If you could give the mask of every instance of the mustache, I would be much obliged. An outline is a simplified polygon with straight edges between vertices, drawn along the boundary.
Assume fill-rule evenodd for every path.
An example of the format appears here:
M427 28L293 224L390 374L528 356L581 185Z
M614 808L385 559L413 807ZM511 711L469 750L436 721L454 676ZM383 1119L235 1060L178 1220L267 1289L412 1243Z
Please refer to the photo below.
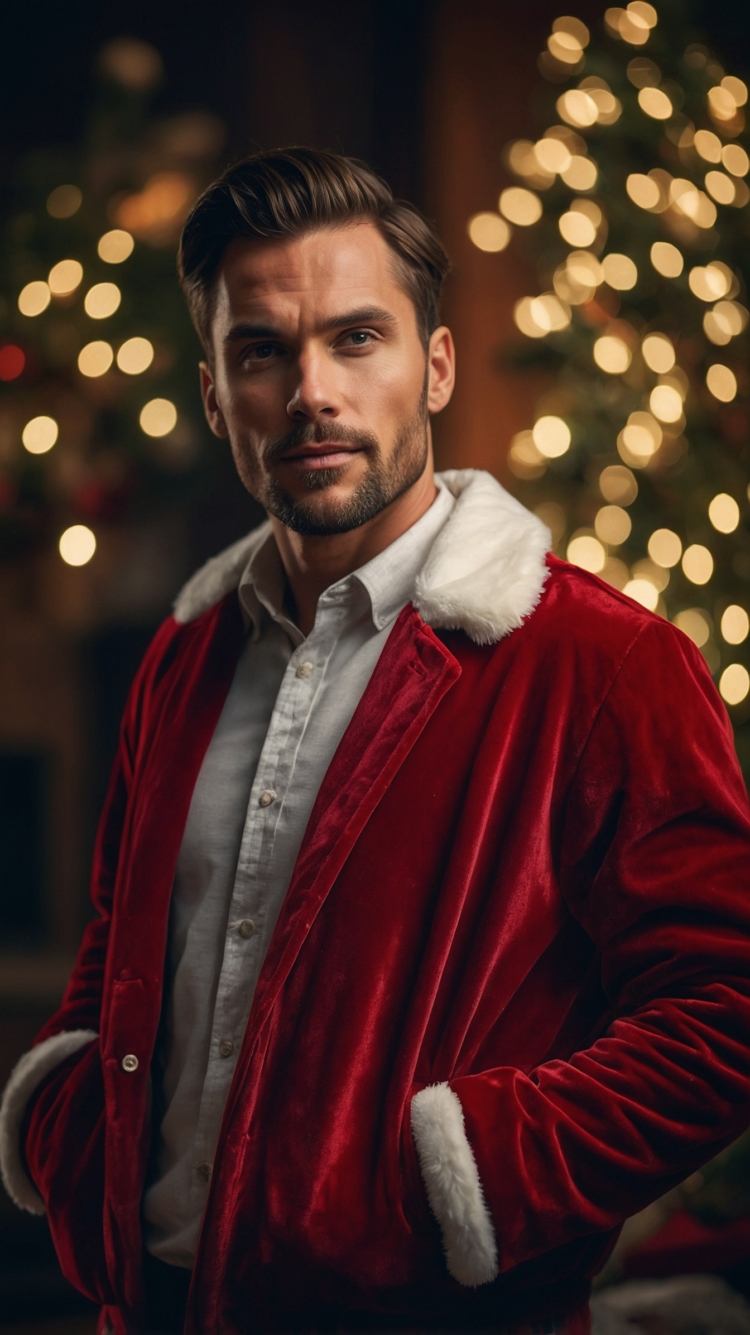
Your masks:
M349 445L377 456L380 452L379 440L372 432L348 427L333 421L329 422L319 420L313 423L299 423L283 436L272 441L264 449L263 458L266 465L273 465L288 451L304 445L328 442Z

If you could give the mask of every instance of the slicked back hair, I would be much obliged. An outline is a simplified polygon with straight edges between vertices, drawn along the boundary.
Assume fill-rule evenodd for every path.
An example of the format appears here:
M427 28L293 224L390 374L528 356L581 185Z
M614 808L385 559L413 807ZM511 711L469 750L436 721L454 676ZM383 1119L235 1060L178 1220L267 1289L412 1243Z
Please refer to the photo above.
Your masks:
M195 326L208 357L213 356L210 331L216 277L225 248L236 238L265 241L299 237L317 230L369 221L374 224L393 253L396 277L415 305L418 333L425 348L440 319L440 295L450 262L433 227L410 203L394 199L391 188L363 162L328 151L294 147L255 154L231 167L203 193L194 206L183 228L178 260L179 276Z

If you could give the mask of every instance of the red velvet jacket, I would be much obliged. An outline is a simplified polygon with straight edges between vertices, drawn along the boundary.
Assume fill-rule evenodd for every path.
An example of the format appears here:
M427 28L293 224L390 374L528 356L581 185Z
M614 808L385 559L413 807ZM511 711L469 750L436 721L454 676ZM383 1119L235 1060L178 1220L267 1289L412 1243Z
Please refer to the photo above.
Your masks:
M397 1325L466 1329L557 1315L579 1304L621 1221L684 1177L740 1133L750 1119L750 818L726 715L700 654L681 632L582 570L549 557L546 584L540 525L484 475L448 474L459 501L418 586L415 604L403 610L322 785L256 992L225 1116L194 1275L187 1329L232 1335L286 1328L328 1309L381 1314ZM6 1181L21 1205L46 1209L64 1272L103 1305L114 1330L137 1329L142 1308L140 1206L149 1149L150 1060L159 1024L170 892L193 786L231 681L244 634L233 586L248 549L243 544L202 574L158 633L133 686L96 852L92 890L96 909L63 1003L10 1083L3 1145ZM26 1162L13 1164L8 1139L34 1089L24 1124Z

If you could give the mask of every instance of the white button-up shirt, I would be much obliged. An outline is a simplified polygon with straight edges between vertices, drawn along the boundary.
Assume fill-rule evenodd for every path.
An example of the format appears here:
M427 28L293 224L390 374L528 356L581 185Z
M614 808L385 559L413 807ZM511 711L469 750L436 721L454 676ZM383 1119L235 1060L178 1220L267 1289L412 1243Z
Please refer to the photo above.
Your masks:
M165 1262L188 1268L193 1262L222 1118L257 981L291 877L308 820L324 775L369 681L398 614L412 598L417 577L455 502L441 483L431 508L399 539L363 567L329 587L319 599L313 629L306 639L284 611L285 575L272 535L255 551L241 579L238 593L250 629L220 718L198 775L178 860L171 907L164 1017L154 1065L157 1124L150 1185L143 1198L147 1249Z

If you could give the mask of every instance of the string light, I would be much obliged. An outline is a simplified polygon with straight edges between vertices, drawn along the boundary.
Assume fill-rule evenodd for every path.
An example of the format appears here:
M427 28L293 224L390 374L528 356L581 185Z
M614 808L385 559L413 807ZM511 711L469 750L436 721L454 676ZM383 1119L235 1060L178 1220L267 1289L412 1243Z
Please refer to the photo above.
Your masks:
M732 705L736 705L742 702L747 696L750 689L750 675L743 665L735 663L729 665L723 672L719 680L719 690L726 703Z
M532 437L535 445L540 454L546 458L556 458L561 456L569 450L571 442L571 430L562 418L552 415L546 415L539 418L533 428Z
M699 608L690 608L678 612L674 618L674 624L695 643L700 649L708 643L711 633L711 625L710 620L704 610Z
M105 374L111 368L114 358L114 353L110 344L104 341L93 341L83 347L79 354L77 364L81 374L90 378L96 378Z
M719 493L711 501L708 508L709 519L715 529L721 533L728 534L736 530L740 521L740 509L735 499L727 493Z
M162 398L156 398L147 402L141 411L139 419L141 428L147 435L156 438L169 434L175 427L178 415L175 405L169 400Z
M712 310L705 313L703 320L703 328L707 338L716 345L725 345L742 332L748 323L748 313L745 307L736 302L724 300L716 303Z
M561 174L569 168L572 160L572 155L563 141L558 137L545 136L534 145L534 157L543 170L551 174Z
M59 262L50 270L47 281L51 293L58 296L69 295L80 285L83 277L83 267L77 260L67 259Z
M623 291L628 291L635 287L638 280L638 270L634 262L627 255L613 252L602 259L602 267L604 279L612 289Z
M705 177L705 185L708 192L719 204L729 205L734 202L736 195L736 185L725 173L718 171L709 171Z
M653 87L643 87L638 94L638 103L645 114L654 119L661 120L669 119L673 113L673 105L666 93L661 89Z
M571 315L570 308L554 293L545 293L536 298L523 298L514 306L514 319L517 326L527 337L540 338L552 332L560 331L570 325Z
M635 578L626 583L623 592L644 607L651 611L655 611L658 605L659 591L649 580L642 578Z
M720 625L721 634L725 642L734 645L744 642L750 632L750 618L745 608L733 603L727 607L722 615Z
M688 280L691 291L701 300L707 302L715 301L727 294L730 285L726 273L714 263L707 266L695 266L689 273Z
M590 94L580 89L571 89L562 94L557 100L556 105L559 116L568 124L578 128L586 128L592 126L597 120L599 112L596 102Z
M703 191L699 190L693 183L683 178L676 178L671 182L670 191L670 198L673 205L700 228L706 230L712 228L717 218L717 211L714 204Z
M617 441L618 452L627 464L640 468L645 467L662 444L663 434L661 427L653 414L641 411L631 413L625 426L618 436Z
M596 535L603 542L612 546L617 546L627 541L632 529L632 522L626 510L615 504L603 506L596 514L594 524Z
M721 402L727 403L732 401L737 393L737 380L731 369L719 363L715 363L709 367L706 376L706 385L712 395Z
M470 218L467 229L469 238L477 248L485 252L500 252L507 246L511 235L511 230L507 223L496 213L490 212L481 212Z
M154 357L154 348L150 341L141 337L133 337L122 344L117 353L117 365L120 370L129 375L137 375L143 373L152 364Z
M630 198L637 206L646 210L653 210L660 203L660 192L658 184L652 176L639 173L631 173L626 180L626 190Z
M53 218L66 219L74 215L80 207L82 202L82 195L80 189L74 185L68 184L63 184L52 191L47 198L46 205L47 211Z
M584 192L593 189L596 184L598 173L596 165L592 159L581 155L572 155L569 164L560 174L563 181L571 189Z
M688 580L693 583L700 586L708 583L713 573L714 563L711 553L703 544L691 544L685 551L682 557L682 570Z
M511 470L515 475L525 480L532 480L541 476L546 468L546 462L540 454L536 447L530 430L525 430L516 434L512 439L508 456L508 463Z
M97 247L99 258L106 263L117 264L124 262L132 254L135 244L134 239L130 233L122 229L113 229L104 234L99 240Z
M593 357L599 368L609 374L621 374L627 370L631 363L632 355L627 345L621 338L611 335L605 335L596 340L593 349Z
M529 226L538 221L542 213L542 203L538 196L533 192L523 187L509 187L502 191L499 200L499 210L508 221L519 226Z
M694 146L698 154L706 161L717 164L722 161L722 144L718 136L712 131L702 129L695 132Z
M48 283L40 280L29 282L21 291L18 298L18 308L21 314L31 318L40 314L50 305L51 293Z
M647 550L652 561L657 565L669 570L678 564L682 555L682 543L678 535L668 528L661 528L654 531L649 539Z
M599 477L599 488L604 499L620 506L627 506L634 502L638 494L638 486L637 481L630 469L622 465L609 465L603 469Z
M91 529L84 525L73 525L65 530L60 537L58 546L60 555L65 563L74 567L79 567L89 563L96 551L96 538Z
M671 243L663 242L656 242L651 245L650 254L651 262L656 271L664 277L675 278L680 276L684 267L684 259L678 248Z
M744 148L736 144L728 144L721 151L721 160L727 171L739 178L746 176L750 170L750 158Z
M598 574L603 570L607 559L606 550L600 541L594 536L587 534L581 534L572 538L568 545L566 555L569 562L591 573Z
M672 384L659 384L651 392L649 399L649 406L652 413L658 420L667 424L673 424L681 420L683 409L683 400L679 390Z
M674 367L676 358L674 347L671 341L665 334L655 333L646 336L643 340L641 347L642 356L648 367L659 375L669 372Z
M43 415L32 418L23 428L22 441L24 448L30 453L36 455L47 453L55 444L58 438L59 430L57 422L51 417Z
M84 301L84 308L89 318L100 319L108 318L119 308L121 301L121 291L116 284L109 282L103 282L94 285L86 294Z

